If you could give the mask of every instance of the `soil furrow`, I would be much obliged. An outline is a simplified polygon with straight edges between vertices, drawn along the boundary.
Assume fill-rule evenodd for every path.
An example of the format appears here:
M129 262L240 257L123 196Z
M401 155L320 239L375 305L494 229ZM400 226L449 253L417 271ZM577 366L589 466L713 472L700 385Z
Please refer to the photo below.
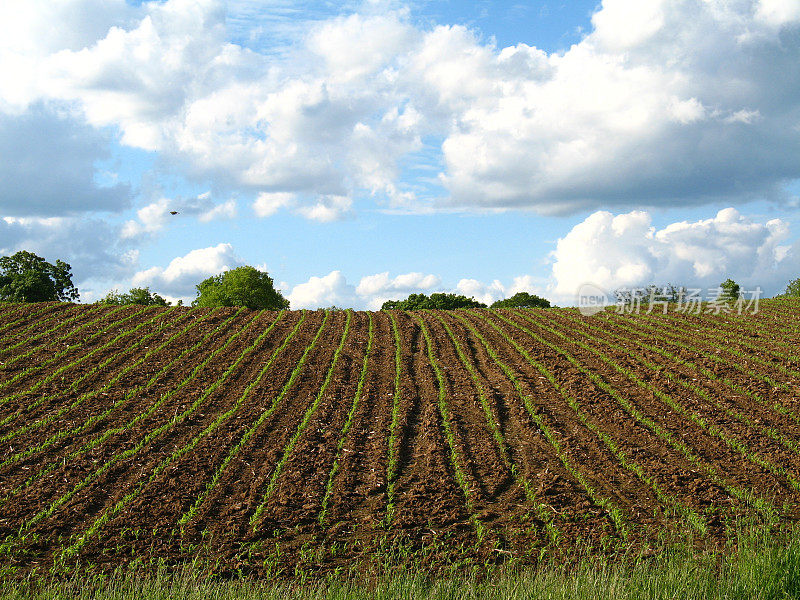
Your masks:
M189 311L177 312L172 308L172 314L162 313L145 317L140 322L131 325L140 329L132 340L125 338L125 346L121 348L109 347L92 359L81 364L77 373L66 375L60 380L55 392L49 394L45 391L40 391L35 398L10 414L5 405L0 413L0 438L3 442L16 436L12 430L19 425L15 421L24 414L24 428L28 428L37 421L43 419L49 424L48 414L68 411L71 404L102 389L107 387L108 382L117 377L127 364L133 363L148 352L150 345L158 345L162 340L166 339L175 327L189 317Z
M796 474L800 468L800 446L793 440L800 440L800 424L776 411L770 406L745 402L746 396L738 394L735 388L725 384L712 372L703 372L686 364L682 364L673 357L654 351L658 347L636 338L622 335L612 328L593 327L591 321L582 321L563 314L548 315L550 324L560 326L562 333L578 330L605 344L611 344L627 352L643 379L660 383L663 389L708 421L736 436L759 451L792 465Z
M555 527L569 540L581 538L599 543L598 536L607 520L601 507L592 507L592 499L564 466L539 426L533 420L513 383L470 328L463 328L475 365L493 391L492 395L510 449L511 458L531 484L538 500L551 509ZM638 496L630 497L630 489L640 492L638 482L632 484L629 474L622 470L592 433L586 429L574 412L546 379L495 330L484 321L466 313L453 317L459 325L466 323L479 334L515 376L524 394L540 418L544 419L574 463L587 473L595 488L600 488L607 497L616 497L617 505L635 507L642 501ZM577 454L573 448L580 448Z
M213 419L214 412L225 406L228 391L236 391L236 385L244 386L248 368L237 368L229 387L217 391L212 398L205 397L203 390L218 381L238 357L243 357L246 350L274 319L274 313L254 315L249 324L233 333L238 336L234 343L194 379L175 407L163 407L155 417L155 422L143 421L136 426L113 437L104 444L93 449L82 462L68 465L49 474L45 479L47 485L28 488L11 502L2 505L3 513L11 513L13 520L22 521L37 516L37 520L32 525L43 538L67 534L80 524L86 517L119 500L124 494L125 489L140 478L142 472L164 453L169 453L191 435L192 430ZM43 517L38 517L36 507L53 506ZM71 492L79 481L83 482L77 491ZM58 514L56 522L47 517ZM146 444L148 453L140 452Z
M466 337L450 339L449 333L435 314L426 312L424 318L434 341L436 357L445 368L446 391L451 417L451 425L459 447L458 452L463 458L477 517L488 536L487 543L496 548L506 550L510 543L519 548L519 536L529 534L520 524L526 519L531 508L527 503L525 489L519 486L509 464L505 464L502 449L495 438L480 399L480 392L459 357L454 343L466 345Z
M122 378L100 401L107 400L111 405L102 412L95 412L90 405L70 414L67 420L55 421L55 426L31 432L25 439L14 439L7 443L0 472L3 476L0 505L6 501L11 490L16 490L38 472L47 474L60 464L66 466L85 452L93 450L111 436L128 430L160 409L171 415L178 409L165 402L175 396L176 382L187 381L198 364L225 344L230 335L245 325L253 316L233 309L198 314L200 341L186 348L180 346L180 339L131 374L129 378ZM16 458L20 449L25 449L21 457ZM47 449L47 455L37 454Z
M655 343L671 352L712 372L722 379L729 381L739 394L744 394L759 403L767 405L792 418L795 422L800 423L800 387L783 385L766 374L762 374L759 368L738 359L734 360L722 355L720 349L707 350L698 346L688 337L683 339L677 336L667 335L652 335L650 331L637 322L623 318L617 319L609 315L609 327L622 329L630 333L633 337Z
M127 311L125 306L115 311L104 312L95 319L83 323L80 327L80 331L74 331L60 341L60 345L44 362L32 361L31 357L41 357L46 352L32 348L22 347L23 352L8 358L4 366L8 377L0 386L0 404L19 401L41 391L46 394L58 389L56 377L67 376L65 372L78 366L89 356L93 356L97 347L129 329L131 321L141 314L160 311L164 309L136 307ZM6 388L13 383L18 391L9 394Z
M342 447L338 472L333 480L326 521L329 525L325 536L329 545L335 542L345 545L360 545L368 548L385 531L383 527L387 498L388 433L391 427L395 369L394 364L395 353L394 338L390 319L386 312L373 313L374 330L372 347L368 360L368 367L361 398L353 418L350 431Z
M38 327L46 329L45 324L60 316L63 317L70 313L70 310L80 310L81 306L58 302L50 302L46 303L8 305L0 319L0 348L6 348L11 345L22 336L26 337L34 335Z
M623 466L599 436L588 428L589 424L612 438L627 439L630 422L619 414L615 423L606 418L598 418L583 406L589 399L585 390L577 391L566 382L583 381L582 374L566 361L561 361L545 347L531 344L500 320L493 319L491 315L470 313L470 318L486 335L494 335L496 346L505 360L515 367L522 376L521 380L529 389L528 395L538 416L547 422L569 462L583 474L599 498L610 498L613 504L621 509L628 520L634 519L638 523L644 522L655 528L662 526L664 508L651 488ZM574 474L568 474L566 479L584 498L579 505L558 506L566 519L585 513L590 509L590 501L585 495L588 491L574 479ZM539 368L528 363L516 349L498 335L492 324L496 326L524 349L533 361L537 361ZM584 424L574 406L570 406L563 394L571 394L589 421ZM602 519L605 507L594 503L595 518ZM640 448L633 446L633 455L638 462L642 460ZM580 537L579 527L572 525L566 529ZM555 381L563 382L563 391L552 389ZM545 497L546 502L554 502ZM599 528L594 526L595 534Z
M194 538L202 538L209 525L205 518L209 501L201 507L202 519L191 522L191 530L178 535L179 519L199 497L230 449L235 446L242 434L267 406L278 392L302 353L303 345L312 339L322 319L313 313L303 320L298 313L291 313L288 318L279 321L270 337L274 342L262 347L254 356L252 363L258 370L244 389L233 391L227 387L226 397L230 403L229 416L212 429L194 428L191 450L166 464L170 457L166 452L160 459L165 465L123 510L117 511L104 527L102 537L92 540L80 551L83 558L101 559L103 549L113 540L124 538L127 527L144 533L125 548L143 550L148 547L157 548L161 556L181 557L181 545L191 543ZM240 452L226 470L225 476L243 458ZM215 497L220 488L216 485L208 499ZM153 536L152 531L165 531L164 536ZM216 538L219 544L224 543L225 535Z
M464 497L455 477L437 403L438 391L436 376L428 359L425 340L421 329L409 314L396 311L396 315L401 341L403 372L402 408L409 418L402 426L400 460L396 485L396 505L392 515L391 527L413 547L437 543L442 536L468 547L474 547L476 538Z
M685 444L718 472L733 480L736 486L746 492L751 491L757 496L764 496L781 504L782 499L788 499L783 483L771 473L749 462L719 439L709 435L690 420L668 408L651 392L646 392L627 376L617 371L601 360L593 353L580 346L575 339L562 338L544 330L537 330L537 334L573 356L582 365L603 379L651 420ZM626 354L610 351L604 355L612 361L624 364ZM525 328L525 321L517 315L503 315ZM732 478L728 473L736 473Z

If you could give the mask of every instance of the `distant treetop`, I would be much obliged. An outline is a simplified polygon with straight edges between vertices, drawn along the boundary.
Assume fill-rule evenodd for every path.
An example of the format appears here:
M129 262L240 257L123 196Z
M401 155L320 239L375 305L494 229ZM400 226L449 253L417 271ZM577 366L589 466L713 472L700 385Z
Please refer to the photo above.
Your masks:
M10 256L0 257L0 301L14 302L74 301L79 298L79 294L71 279L71 266L58 259L54 265L33 253L26 251L20 251Z
M788 283L786 289L783 294L782 294L777 297L790 298L800 298L800 278L792 280Z
M281 295L280 291L274 288L272 278L265 272L260 271L251 266L242 266L206 279L196 286L197 292L197 298L192 302L192 306L203 307L235 306L246 307L252 309L264 309L277 310L289 308L289 301Z
M726 300L732 302L736 301L740 297L741 293L740 285L733 280L729 278L720 284L721 292L719 300Z
M150 291L149 287L143 288L132 288L126 293L119 293L115 290L110 292L100 301L102 304L117 305L132 305L159 306L168 306L169 304L165 299L158 294Z
M550 308L551 304L548 300L526 292L520 292L508 298L494 302L491 306L493 308Z
M429 296L421 294L411 294L406 300L388 301L384 302L381 308L383 310L397 309L402 310L420 310L427 309L450 310L461 308L486 308L486 305L472 298L468 298L462 295L458 295L450 293L434 293Z

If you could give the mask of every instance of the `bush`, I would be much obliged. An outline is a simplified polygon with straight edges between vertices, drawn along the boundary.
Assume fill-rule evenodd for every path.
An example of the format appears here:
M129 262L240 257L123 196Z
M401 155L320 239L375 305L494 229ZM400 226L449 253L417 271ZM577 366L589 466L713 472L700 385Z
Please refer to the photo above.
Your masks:
M427 309L450 310L461 308L486 308L486 305L471 298L450 293L434 293L429 297L424 294L411 294L406 300L390 301L384 302L381 308L383 310L395 309L404 310L420 310Z
M508 298L492 303L491 308L550 308L551 305L549 301L536 295L530 294L526 292L520 292Z
M11 256L0 257L0 301L16 302L74 301L79 298L79 294L72 282L70 265L60 260L54 265L33 253L26 251L20 251Z
M720 284L720 287L722 291L720 295L720 300L724 300L734 302L740 297L740 286L736 282L729 278Z
M800 298L800 277L788 283L785 292L778 297L791 298Z
M266 272L262 272L251 266L243 266L206 279L196 286L197 292L197 298L192 302L192 306L200 307L243 306L254 310L259 309L281 310L289 307L289 303L273 285L273 281Z
M143 288L131 288L128 292L123 294L119 293L115 290L107 294L100 302L104 304L115 305L130 305L161 306L168 306L169 304L165 299L156 293L151 293L149 287Z

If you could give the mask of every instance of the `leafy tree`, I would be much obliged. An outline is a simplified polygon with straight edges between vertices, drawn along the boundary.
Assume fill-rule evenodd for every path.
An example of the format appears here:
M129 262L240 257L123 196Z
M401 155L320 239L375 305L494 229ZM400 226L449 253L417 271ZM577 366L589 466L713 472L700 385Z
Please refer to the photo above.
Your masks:
M380 309L385 310L391 309L410 310L435 309L444 310L451 310L459 308L486 308L486 305L477 301L473 298L468 298L462 295L458 295L450 293L434 293L429 296L422 294L411 294L406 300L390 301L385 301Z
M785 292L779 297L792 298L800 298L800 278L792 280L788 283Z
M128 305L132 304L150 306L168 306L169 304L165 299L158 294L150 291L149 287L143 288L132 288L126 293L119 293L115 290L106 295L100 302L104 304L117 305Z
M27 251L20 251L10 256L0 257L0 301L15 302L74 301L79 298L79 293L71 281L71 265L59 260L53 265L35 254Z
M548 300L526 292L520 292L508 298L492 303L491 308L550 308L551 304Z
M236 306L243 306L252 309L267 309L276 310L288 308L290 303L274 287L272 278L265 272L260 271L251 266L243 266L206 279L196 286L197 292L197 298L192 302L192 306L201 307Z
M739 298L740 294L740 286L736 282L729 278L720 284L722 291L720 295L720 300L735 301Z

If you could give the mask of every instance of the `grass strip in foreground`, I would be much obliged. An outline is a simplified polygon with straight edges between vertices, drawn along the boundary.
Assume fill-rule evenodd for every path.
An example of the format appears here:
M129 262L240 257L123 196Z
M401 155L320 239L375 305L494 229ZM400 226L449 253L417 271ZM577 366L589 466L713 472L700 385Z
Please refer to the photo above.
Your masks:
M438 576L411 566L400 566L388 563L354 577L317 580L311 582L213 578L187 570L176 573L156 569L120 570L106 578L76 573L67 578L53 579L41 576L22 580L0 577L0 598L7 600L163 600L171 599L258 600L522 600L538 599L559 600L745 600L786 600L800 597L800 536L797 532L777 533L771 530L740 527L735 537L735 546L713 554L701 553L686 545L663 545L655 556L611 562L589 555L577 563L541 565L534 569L505 570L486 565L480 578L454 570Z

